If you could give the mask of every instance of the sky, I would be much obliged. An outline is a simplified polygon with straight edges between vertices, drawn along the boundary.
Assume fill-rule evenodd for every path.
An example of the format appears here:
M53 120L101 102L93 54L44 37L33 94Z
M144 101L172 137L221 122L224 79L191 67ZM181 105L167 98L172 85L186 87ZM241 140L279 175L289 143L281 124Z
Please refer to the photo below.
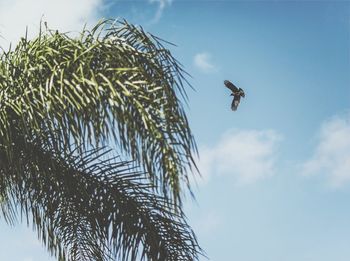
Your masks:
M202 175L193 182L195 201L188 195L185 201L185 209L188 219L209 259L215 261L237 260L242 261L345 261L350 260L350 15L350 1L203 1L159 0L130 1L82 0L71 1L67 0L0 0L0 45L6 47L11 42L15 43L28 26L29 35L34 35L38 29L40 19L46 20L51 28L69 31L80 31L85 23L90 26L102 18L125 18L132 23L141 25L145 30L177 45L168 47L190 75L189 81L196 91L188 90L189 99L186 110L199 150L198 164ZM24 224L10 227L0 218L0 261L41 261L52 260L33 232ZM235 112L230 110L231 99L230 92L222 83L227 79L243 89L246 95Z

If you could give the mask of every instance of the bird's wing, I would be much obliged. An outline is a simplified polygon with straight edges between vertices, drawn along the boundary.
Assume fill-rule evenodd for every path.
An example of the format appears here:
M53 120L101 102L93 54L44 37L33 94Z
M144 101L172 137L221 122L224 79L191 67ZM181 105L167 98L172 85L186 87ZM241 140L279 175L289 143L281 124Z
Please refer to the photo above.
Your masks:
M238 92L238 89L234 84L227 80L225 80L224 83L227 88L228 88L234 93Z
M231 109L234 111L236 111L240 102L240 95L235 95L231 105Z

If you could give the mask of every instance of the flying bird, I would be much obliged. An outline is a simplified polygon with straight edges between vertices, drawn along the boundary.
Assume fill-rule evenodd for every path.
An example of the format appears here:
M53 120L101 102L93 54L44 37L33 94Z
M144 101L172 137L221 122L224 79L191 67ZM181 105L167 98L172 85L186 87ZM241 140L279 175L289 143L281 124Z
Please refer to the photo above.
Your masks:
M243 97L243 98L245 97L245 93L244 93L243 89L239 88L237 88L234 84L227 80L224 81L225 86L231 90L232 91L231 96L234 96L231 106L231 109L234 111L236 111L238 106L240 102L240 98Z

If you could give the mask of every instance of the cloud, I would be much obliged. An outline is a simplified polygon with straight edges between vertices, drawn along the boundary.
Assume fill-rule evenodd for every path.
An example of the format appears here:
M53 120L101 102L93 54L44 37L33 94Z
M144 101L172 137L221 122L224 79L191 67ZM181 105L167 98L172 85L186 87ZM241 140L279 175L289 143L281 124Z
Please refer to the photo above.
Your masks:
M149 0L149 3L158 3L158 8L152 20L151 20L150 24L154 24L158 22L160 19L163 13L164 9L172 4L173 0Z
M199 69L204 72L211 72L216 70L216 67L212 64L211 60L211 56L209 53L203 52L204 53L199 53L194 56L194 65Z
M322 173L326 175L330 185L334 187L340 187L347 183L350 183L350 114L349 114L342 117L338 116L332 118L322 124L318 136L318 144L311 158L303 164L302 171L303 174L308 176Z
M28 36L30 37L38 33L40 20L46 21L50 28L66 31L81 31L85 23L88 25L97 21L99 12L103 9L103 0L49 0L0 0L0 44L3 48L7 49L10 43L16 44L20 38L25 35L26 27L28 25Z
M206 182L215 175L221 175L232 176L236 183L241 184L249 184L272 176L275 172L275 162L277 154L277 147L282 138L280 134L273 130L231 130L223 135L219 142L215 145L211 147L203 147L199 149L200 157L198 165L203 177L204 182Z

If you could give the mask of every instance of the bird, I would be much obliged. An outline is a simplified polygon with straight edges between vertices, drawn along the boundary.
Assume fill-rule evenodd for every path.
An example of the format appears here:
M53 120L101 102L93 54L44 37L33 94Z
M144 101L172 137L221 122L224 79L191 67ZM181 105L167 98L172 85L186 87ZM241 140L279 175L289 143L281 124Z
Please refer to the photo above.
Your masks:
M231 109L234 111L236 111L240 102L241 97L245 98L245 94L242 88L237 88L233 83L228 80L225 80L224 83L224 85L232 91L231 96L234 96L231 106Z

